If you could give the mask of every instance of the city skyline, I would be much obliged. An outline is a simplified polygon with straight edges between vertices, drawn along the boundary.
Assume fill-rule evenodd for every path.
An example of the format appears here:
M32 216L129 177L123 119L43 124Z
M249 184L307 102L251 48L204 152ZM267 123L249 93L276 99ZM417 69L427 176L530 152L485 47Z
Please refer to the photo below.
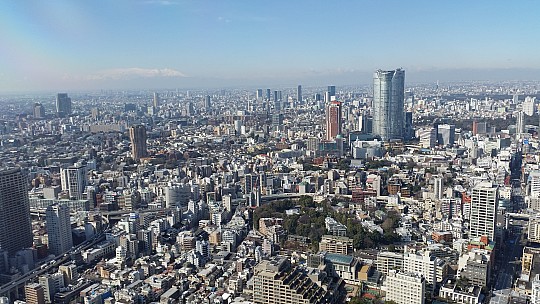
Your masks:
M539 5L533 2L514 3L510 6L494 3L471 3L462 1L447 3L389 1L383 8L377 3L309 3L305 2L237 3L172 1L128 1L80 3L61 1L44 4L36 1L0 3L0 38L6 47L0 50L0 63L3 67L0 77L0 92L52 90L77 90L155 88L279 85L368 84L373 70L401 67L408 71L408 81L415 82L467 80L540 80L540 62L534 54L535 42L529 39L540 25L534 15Z

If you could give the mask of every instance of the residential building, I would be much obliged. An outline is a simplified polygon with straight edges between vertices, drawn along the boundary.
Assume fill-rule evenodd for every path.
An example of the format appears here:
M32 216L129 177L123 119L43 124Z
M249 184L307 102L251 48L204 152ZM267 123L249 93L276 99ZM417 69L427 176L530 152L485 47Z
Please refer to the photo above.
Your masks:
M351 255L353 252L353 240L350 238L342 236L324 235L319 245L319 251L323 251L331 253L346 255Z
M132 148L131 150L133 159L138 160L147 156L148 155L147 146L147 140L146 127L143 125L137 125L130 127L129 132Z
M45 298L44 291L43 287L39 284L35 283L31 283L25 286L25 288L26 304L45 304Z
M32 247L33 243L33 237L31 225L27 184L27 178L22 173L20 168L6 169L0 171L0 248L7 251L9 255L13 255L19 250Z
M48 207L46 211L46 223L48 238L48 247L50 252L57 256L69 251L73 247L73 243L70 218L70 208L65 205L55 204Z
M472 191L471 202L471 207L469 221L470 225L469 238L476 238L485 235L491 240L495 240L495 230L498 200L498 186L488 182L482 182L475 186Z
M341 102L337 101L332 101L328 103L326 110L326 140L331 140L335 139L338 135L342 134L342 127L341 123L342 117L342 107Z
M425 296L425 279L420 275L414 273L400 272L392 269L387 276L384 285L386 292L386 301L393 301L399 304L423 304Z
M264 260L255 267L253 282L253 302L256 304L287 304L330 303L343 303L344 299L344 284L342 280L326 276L317 269L310 272L309 269L303 269L297 266L292 266L286 258L281 257L270 260Z

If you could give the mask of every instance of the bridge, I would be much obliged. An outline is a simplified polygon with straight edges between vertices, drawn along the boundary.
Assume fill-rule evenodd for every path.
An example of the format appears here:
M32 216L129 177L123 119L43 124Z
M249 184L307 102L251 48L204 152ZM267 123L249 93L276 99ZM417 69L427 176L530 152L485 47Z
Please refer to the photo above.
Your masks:
M261 196L261 201L271 201L285 199L298 199L303 196L310 196L312 197L316 194L314 193L283 193L279 194L276 194Z
M119 219L122 215L126 215L132 213L144 214L145 213L156 213L167 212L173 210L173 208L157 208L153 209L127 210L105 211L85 211L91 214L97 214L101 215L108 220L111 218L115 219ZM303 196L310 196L314 197L315 193L282 193L278 194L267 195L261 196L261 201L265 202L286 199L298 199ZM46 209L30 209L31 216L41 217L46 215ZM244 201L246 200L243 198L233 200L236 202ZM78 212L72 212L73 216Z
M92 215L94 214L98 214L102 216L108 221L111 217L114 219L119 219L122 215L126 215L132 213L144 214L145 213L156 213L167 212L173 209L171 208L158 208L154 209L130 210L105 211L85 211ZM46 215L46 210L42 209L30 209L31 216L35 216L40 217ZM76 212L72 212L72 216L78 213Z
M57 267L71 260L69 253L79 251L85 250L104 240L105 236L103 232L95 237L93 241L89 242L84 242L78 246L74 247L67 253L63 255L56 256L53 260L47 263L53 262L50 264L44 264L46 267L41 266L34 269L33 271L23 275L20 277L0 287L0 296L4 296L10 299L19 299L21 291L23 291L25 286L27 282L32 281L37 277L43 274L49 272L53 268Z
M506 215L509 219L513 219L528 220L532 217L535 217L536 215L527 214L523 213L506 213Z

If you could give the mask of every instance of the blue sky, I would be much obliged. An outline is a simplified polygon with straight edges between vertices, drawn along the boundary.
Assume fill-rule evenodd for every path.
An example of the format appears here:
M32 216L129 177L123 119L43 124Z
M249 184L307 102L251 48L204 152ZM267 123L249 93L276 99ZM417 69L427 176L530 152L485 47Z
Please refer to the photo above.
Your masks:
M409 81L465 80L498 78L540 80L539 34L540 30L539 1L345 1L256 1L109 0L23 1L8 0L0 2L0 91L68 90L110 88L164 88L275 85L303 84L307 85L368 83L374 69L405 68Z

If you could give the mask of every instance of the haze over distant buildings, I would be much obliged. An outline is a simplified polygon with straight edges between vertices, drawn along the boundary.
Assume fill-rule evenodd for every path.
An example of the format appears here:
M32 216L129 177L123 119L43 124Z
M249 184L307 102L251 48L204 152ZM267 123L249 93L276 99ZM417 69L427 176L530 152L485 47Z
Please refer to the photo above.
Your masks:
M305 1L282 1L268 3L172 1L98 1L88 2L57 1L53 4L38 1L0 2L0 42L4 47L0 49L0 92L151 88L189 88L268 85L296 85L315 86L327 84L371 84L370 74L373 70L402 67L407 71L407 82L423 82L469 80L540 80L540 60L534 51L539 47L534 38L540 23L536 15L540 4L534 1L520 2L507 5L461 2L446 3L389 1L384 6L384 24L380 24L381 6L375 2L314 3Z

